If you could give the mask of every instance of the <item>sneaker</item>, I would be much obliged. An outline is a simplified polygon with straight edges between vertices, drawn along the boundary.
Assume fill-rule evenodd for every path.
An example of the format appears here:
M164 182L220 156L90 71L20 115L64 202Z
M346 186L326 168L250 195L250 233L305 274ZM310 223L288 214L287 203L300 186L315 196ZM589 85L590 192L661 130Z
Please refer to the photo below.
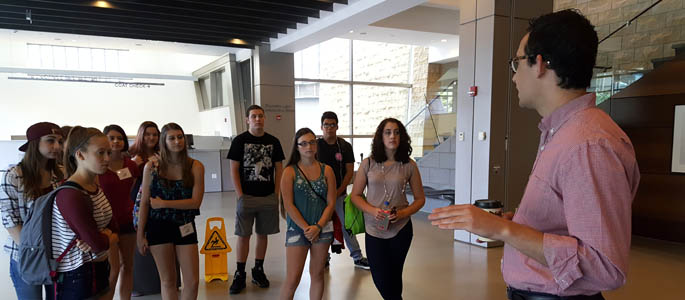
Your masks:
M358 268L365 270L370 270L370 267L367 258L361 257L363 258L354 261L354 265L357 269Z
M261 288L265 288L269 287L270 283L266 277L265 273L264 273L263 269L252 268L252 278L253 276L252 283L253 283L257 285Z
M244 272L236 271L234 274L234 278L232 283L229 289L229 293L232 294L237 294L241 292L246 286L246 273Z

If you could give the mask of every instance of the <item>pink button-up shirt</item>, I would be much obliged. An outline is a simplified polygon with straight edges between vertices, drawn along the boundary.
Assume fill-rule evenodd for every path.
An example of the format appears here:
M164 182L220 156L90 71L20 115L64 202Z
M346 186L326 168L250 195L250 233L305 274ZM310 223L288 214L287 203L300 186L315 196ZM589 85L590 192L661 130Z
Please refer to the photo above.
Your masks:
M589 295L606 290L616 289L625 283L628 269L628 259L631 240L631 204L637 190L640 176L632 144L627 136L609 116L595 106L595 95L591 92L564 105L542 120L539 126L541 133L537 156L520 205L513 219L517 223L524 224L544 233L543 243L544 255L548 266L544 266L510 246L505 244L502 267L505 282L514 288L563 296L576 295Z

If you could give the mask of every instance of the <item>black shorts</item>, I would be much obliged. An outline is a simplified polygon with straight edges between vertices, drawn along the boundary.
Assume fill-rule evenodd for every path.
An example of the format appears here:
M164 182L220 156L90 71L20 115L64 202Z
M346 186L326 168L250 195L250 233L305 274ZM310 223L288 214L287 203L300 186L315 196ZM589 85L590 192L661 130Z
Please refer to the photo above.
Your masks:
M194 231L193 233L182 238L179 226L185 225L174 221L162 220L148 219L146 226L146 237L148 241L148 245L150 246L170 243L176 245L182 245L197 244L198 242L197 231L194 220L191 221Z

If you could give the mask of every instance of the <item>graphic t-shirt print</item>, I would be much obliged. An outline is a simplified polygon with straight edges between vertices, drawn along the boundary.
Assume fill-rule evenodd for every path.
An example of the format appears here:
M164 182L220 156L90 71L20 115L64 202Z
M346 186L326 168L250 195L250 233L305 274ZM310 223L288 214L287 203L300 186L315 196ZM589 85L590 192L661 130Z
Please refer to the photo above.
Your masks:
M244 150L243 167L244 177L247 181L268 182L272 181L272 154L273 156L274 145L254 144L250 144L246 143L244 146Z

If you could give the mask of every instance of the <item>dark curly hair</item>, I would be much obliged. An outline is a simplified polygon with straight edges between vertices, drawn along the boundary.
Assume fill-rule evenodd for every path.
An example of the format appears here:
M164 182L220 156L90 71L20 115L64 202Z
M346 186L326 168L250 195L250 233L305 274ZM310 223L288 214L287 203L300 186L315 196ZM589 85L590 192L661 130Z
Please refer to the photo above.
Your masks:
M386 155L385 148L383 141L383 131L387 123L390 122L397 124L400 134L400 139L397 151L396 150L394 159L403 163L408 163L410 159L410 156L413 150L411 146L411 140L404 125L398 120L394 118L385 118L378 126L374 135L371 150L371 154L370 158L379 163L382 163L388 159Z
M540 16L530 21L528 29L529 37L524 50L529 67L533 65L537 55L541 55L543 60L549 62L548 68L554 70L559 79L558 86L565 89L584 89L590 86L590 82L592 77L598 49L598 38L594 27L587 18L574 9L568 9Z

